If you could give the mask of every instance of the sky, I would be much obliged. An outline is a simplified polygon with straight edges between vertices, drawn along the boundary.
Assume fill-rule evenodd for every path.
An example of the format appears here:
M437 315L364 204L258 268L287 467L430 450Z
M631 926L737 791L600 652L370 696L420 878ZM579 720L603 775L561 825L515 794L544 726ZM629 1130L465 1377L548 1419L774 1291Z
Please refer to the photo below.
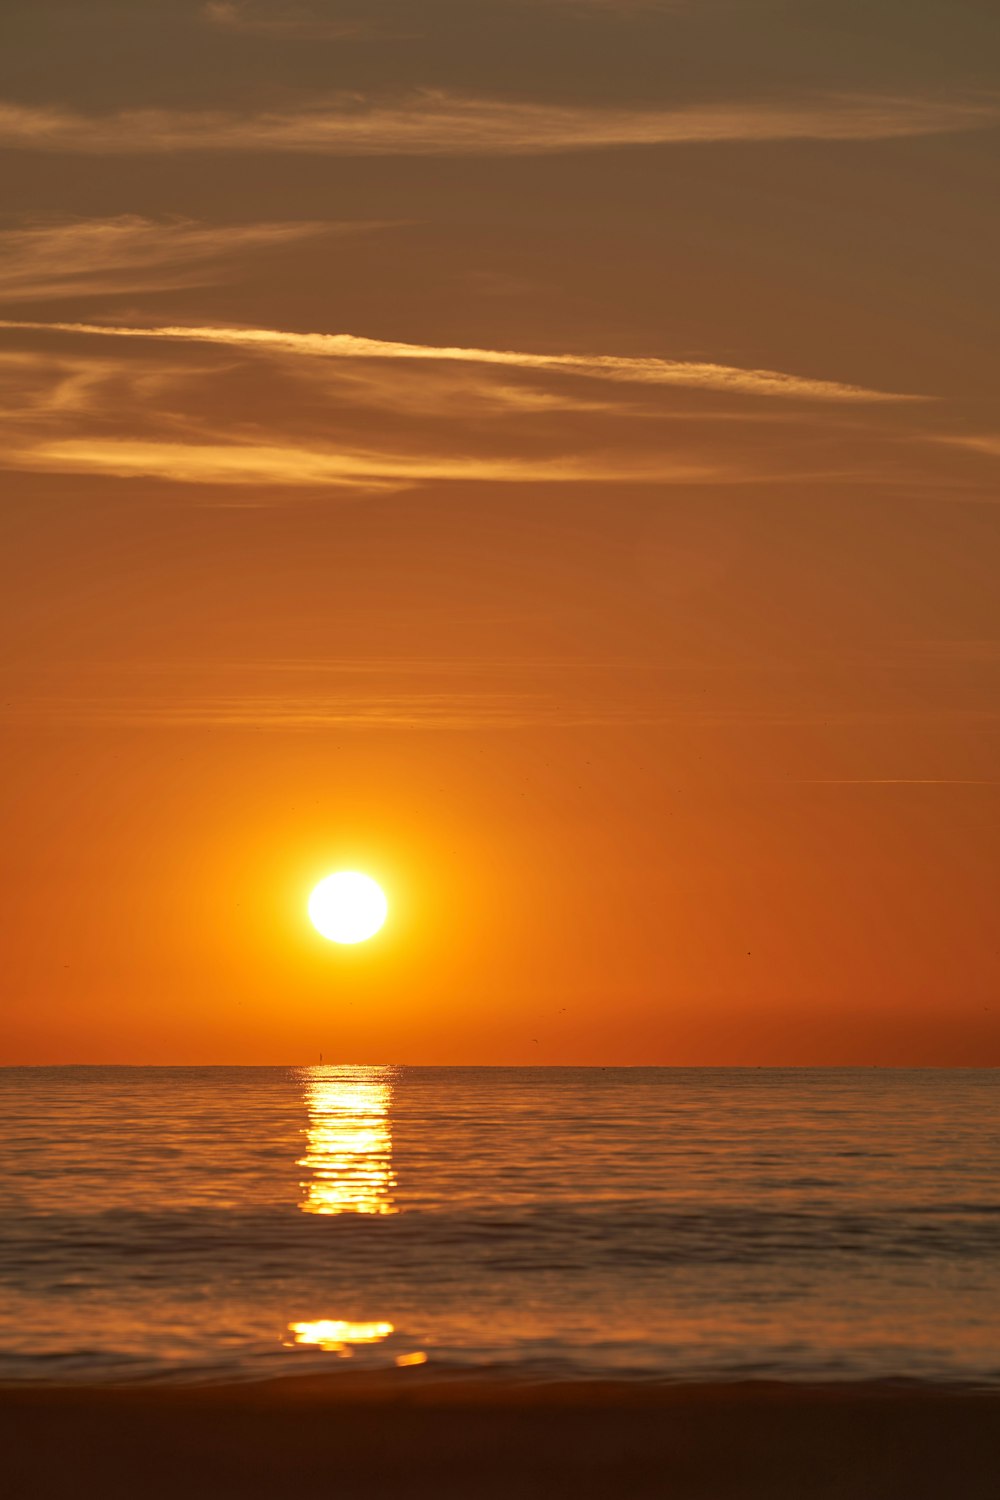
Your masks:
M992 0L198 0L5 0L0 51L0 491L2 499L4 991L0 1062L379 1063L1000 1065L1000 740L1000 317L995 270L1000 254L1000 12ZM371 943L338 948L311 929L305 903L319 878L342 867L366 871L385 887L391 919Z

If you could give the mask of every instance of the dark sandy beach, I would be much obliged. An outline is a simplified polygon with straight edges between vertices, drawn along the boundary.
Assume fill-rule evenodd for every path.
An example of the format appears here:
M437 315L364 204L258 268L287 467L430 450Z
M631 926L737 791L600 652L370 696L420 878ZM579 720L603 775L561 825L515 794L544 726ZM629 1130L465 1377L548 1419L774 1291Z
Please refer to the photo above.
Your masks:
M503 1497L667 1497L671 1500L971 1500L996 1500L1000 1471L1000 1395L983 1391L852 1386L817 1388L756 1384L717 1386L641 1386L619 1383L535 1384L407 1370L383 1375L288 1378L277 1382L223 1387L8 1387L0 1391L0 1420L5 1492L13 1500L167 1500L216 1500L284 1496L395 1497L499 1500Z

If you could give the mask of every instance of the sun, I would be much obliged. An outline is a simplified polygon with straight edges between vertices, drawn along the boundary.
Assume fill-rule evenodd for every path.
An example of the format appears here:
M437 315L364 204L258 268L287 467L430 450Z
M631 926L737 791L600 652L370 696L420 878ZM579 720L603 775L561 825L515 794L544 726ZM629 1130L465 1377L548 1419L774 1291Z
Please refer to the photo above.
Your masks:
M367 940L380 930L386 920L388 905L385 895L376 881L365 874L352 871L342 871L326 876L313 890L308 901L308 912L313 925L323 937L340 944L354 944Z

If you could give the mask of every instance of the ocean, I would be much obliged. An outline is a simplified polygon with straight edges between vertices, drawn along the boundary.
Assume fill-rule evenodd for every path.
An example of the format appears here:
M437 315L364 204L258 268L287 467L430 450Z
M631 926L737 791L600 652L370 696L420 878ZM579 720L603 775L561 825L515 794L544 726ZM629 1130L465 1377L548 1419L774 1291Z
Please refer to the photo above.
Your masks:
M69 1067L0 1069L0 1380L41 1382L214 1381L418 1363L564 1377L689 1380L1000 1382L1000 1071L871 1069L465 1068L317 1066L176 1068Z

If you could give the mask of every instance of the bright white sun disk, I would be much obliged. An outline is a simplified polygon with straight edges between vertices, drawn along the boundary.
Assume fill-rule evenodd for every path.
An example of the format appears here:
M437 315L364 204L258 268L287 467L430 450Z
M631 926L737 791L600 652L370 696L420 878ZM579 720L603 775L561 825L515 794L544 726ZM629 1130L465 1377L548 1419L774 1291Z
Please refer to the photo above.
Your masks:
M312 891L308 904L309 916L317 931L327 939L342 944L354 944L371 938L384 925L389 905L380 886L369 876L354 871L341 871L326 877Z

